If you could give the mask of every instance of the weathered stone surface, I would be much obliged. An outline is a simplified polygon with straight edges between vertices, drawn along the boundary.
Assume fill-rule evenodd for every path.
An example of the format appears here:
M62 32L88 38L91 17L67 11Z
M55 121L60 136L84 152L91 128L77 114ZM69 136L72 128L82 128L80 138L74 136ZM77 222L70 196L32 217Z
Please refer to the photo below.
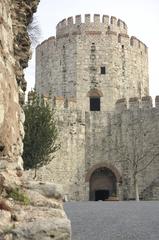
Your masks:
M56 209L52 207L48 207L47 205L45 206L40 206L34 207L32 206L22 207L21 211L17 206L17 210L16 207L15 205L15 207L14 216L16 217L17 225L18 227L23 221L23 223L27 222L31 222L37 219L37 220L44 219L48 219L52 217L55 218L60 218L65 219L66 217L65 213L64 213L63 209ZM46 202L47 204L47 201Z
M1 235L2 231L7 230L8 227L8 231L11 226L12 226L11 223L11 213L9 211L1 210L0 211L0 233Z
M56 37L51 37L43 42L36 48L36 59L37 63L36 72L36 90L41 94L47 95L50 90L52 91L52 97L67 97L69 102L69 98L75 98L77 103L78 110L89 111L89 103L88 92L94 89L96 89L102 93L101 102L102 111L114 111L115 103L120 98L140 97L148 94L149 91L148 86L148 60L147 47L141 41L134 37L129 37L127 34L127 28L123 24L119 26L116 19L116 21L109 21L101 22L99 16L94 15L94 21L90 22L86 15L84 23L80 20L76 22L71 17L71 23L68 18L58 24L56 30ZM105 68L105 74L101 74L101 67Z
M32 190L36 191L34 192L38 192L42 195L49 198L62 199L63 194L62 190L62 186L60 185L48 182L29 181L24 183L25 188Z
M29 200L29 204L25 205L23 201L19 202L16 200L15 202L14 197L9 200L13 202L5 201L8 207L9 205L11 210L0 211L0 220L2 219L0 225L1 229L0 236L3 236L5 240L9 239L13 240L14 239L37 239L41 236L42 239L59 239L64 240L70 239L71 227L70 222L67 217L63 209L62 202L58 199L57 201L57 193L53 194L53 191L50 192L50 187L55 185L46 183L48 184L42 186L42 194L39 193L39 188L36 192L36 188L33 190L25 189L23 185L23 191ZM32 182L26 186L37 186L39 183Z
M82 200L95 199L96 190L108 190L110 195L116 195L121 199L130 199L134 198L132 166L127 161L127 153L122 153L123 145L130 154L132 161L134 152L138 155L145 151L145 149L151 149L144 159L145 163L151 159L150 152L153 154L159 152L158 135L159 137L159 108L158 99L156 97L155 108L152 107L152 100L149 95L148 62L148 57L147 46L135 37L128 38L127 27L124 22L113 17L109 20L109 16L104 16L101 23L99 15L94 15L94 21L90 22L90 15L87 14L83 23L80 15L76 16L74 22L72 17L66 20L66 18L57 25L56 37L52 37L40 44L36 50L36 90L41 94L48 96L51 89L52 93L52 104L56 110L57 123L59 130L59 141L61 148L52 162L38 171L38 179L58 183L62 183L65 195L69 200ZM148 196L144 191L151 192L151 198L146 199L159 199L157 179L159 170L158 156L149 167L139 174L139 188L140 196ZM91 100L97 99L100 104L100 111L91 111ZM133 151L133 135L136 142L136 149ZM134 126L132 118L138 119L138 124ZM114 175L114 183L112 180L112 172ZM97 175L93 179L93 174Z
M29 195L30 203L32 206L40 207L42 206L58 209L62 209L62 202L61 202L56 199L51 198L53 199L51 199L47 198L36 191L30 190L26 190L26 193Z
M13 240L24 240L28 239L37 240L41 239L46 240L56 239L57 240L69 240L70 238L70 223L65 219L57 218L51 217L53 218L47 219L34 220L33 222L29 222L24 224L22 224L17 228L14 230L12 230L13 236Z
M17 1L13 1L12 10L12 23L14 36L15 36L13 45L14 49L14 54L16 62L15 63L15 69L16 79L18 84L22 90L23 91L27 90L26 89L26 82L24 78L24 76L23 69L27 67L28 65L28 61L30 57L30 47L31 43L27 30L27 25L30 23L33 13L36 12L37 6L40 0L35 0L27 2L26 1L16 0ZM23 92L21 92L21 95L23 95ZM24 101L24 99L21 100Z
M22 141L24 136L24 132L23 125L25 117L19 103L23 104L24 98L24 92L26 89L26 82L24 78L23 70L28 64L28 60L30 56L30 45L31 43L27 31L27 26L30 22L33 14L36 10L39 0L34 0L30 1L26 0L4 0L0 2L0 195L4 200L0 200L0 239L6 240L21 239L70 239L70 222L67 218L63 210L61 198L62 198L62 194L55 185L44 184L41 188L36 183L28 184L28 185L33 187L34 192L30 190L25 190L21 177L23 172L23 161L21 157L23 149L23 145ZM8 194L12 191L12 195ZM36 192L36 186L38 187ZM39 192L43 194L42 196Z

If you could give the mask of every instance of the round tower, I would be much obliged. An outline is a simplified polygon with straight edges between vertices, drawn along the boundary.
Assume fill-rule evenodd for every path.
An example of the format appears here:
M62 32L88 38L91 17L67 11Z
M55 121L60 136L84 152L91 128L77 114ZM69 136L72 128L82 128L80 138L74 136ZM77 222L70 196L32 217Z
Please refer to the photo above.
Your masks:
M127 25L122 20L104 15L101 20L100 15L95 14L92 22L90 15L86 13L84 23L81 19L81 15L77 15L74 20L73 17L63 20L57 24L56 33L56 38L52 37L40 44L36 50L36 88L39 93L46 94L51 93L53 97L62 97L66 100L73 99L76 101L76 108L86 111L112 111L115 106L115 102L119 99L124 98L128 99L132 97L141 97L149 94L148 67L148 55L146 45L135 37L129 37L127 30ZM67 101L65 101L65 107L67 107Z

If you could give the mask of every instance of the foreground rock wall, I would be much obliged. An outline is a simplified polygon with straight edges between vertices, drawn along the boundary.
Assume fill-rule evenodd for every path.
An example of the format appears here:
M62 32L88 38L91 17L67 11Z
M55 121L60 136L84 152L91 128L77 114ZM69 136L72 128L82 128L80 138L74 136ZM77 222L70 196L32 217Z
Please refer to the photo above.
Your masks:
M20 105L24 103L24 92L26 89L26 83L24 78L23 69L27 66L30 55L30 42L27 31L27 26L30 22L33 14L36 10L39 0L0 0L0 239L6 240L39 239L70 239L70 223L63 210L62 201L62 192L56 189L58 187L53 184L38 182L29 182L23 176L23 179L20 178L23 172L23 162L21 157L23 149L23 145L22 140L24 136L23 124L24 120L24 114Z
M23 186L20 190L12 189L10 193L10 201L0 201L0 208L3 210L0 210L0 239L7 240L25 240L30 239L34 240L45 239L50 240L48 239L70 240L70 222L67 218L63 210L62 197L62 191L61 187L54 184L47 183L41 182L29 182L26 180L22 181Z
M0 34L1 32L0 39L0 70L1 68L0 77L0 143L1 147L0 156L1 161L0 162L0 170L5 167L8 161L10 161L13 168L16 168L21 154L22 142L21 138L22 140L23 130L20 127L21 117L21 108L19 105L19 94L18 87L16 79L15 70L15 65L16 63L14 55L14 49L13 42L15 37L13 33L12 22L12 10L11 12L12 1L5 1L0 1ZM22 130L22 132L20 132L20 128Z
M19 103L23 103L24 99L24 92L26 89L26 83L24 79L24 75L23 70L27 66L30 54L30 45L31 43L27 31L27 26L29 23L33 14L36 10L39 0L33 1L17 1L5 0L0 2L0 48L0 70L1 68L0 77L0 145L0 169L5 168L18 169L22 169L22 161L21 156L23 148L22 140L24 135L23 126L24 119L24 115Z

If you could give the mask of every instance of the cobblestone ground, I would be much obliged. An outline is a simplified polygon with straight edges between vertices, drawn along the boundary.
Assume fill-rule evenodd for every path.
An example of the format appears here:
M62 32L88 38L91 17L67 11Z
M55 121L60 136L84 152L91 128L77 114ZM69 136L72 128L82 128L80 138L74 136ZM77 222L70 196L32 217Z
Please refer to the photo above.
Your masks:
M100 202L71 202L65 203L64 207L67 214L71 221L72 225L72 240L159 240L159 202L138 202L140 203L132 202Z

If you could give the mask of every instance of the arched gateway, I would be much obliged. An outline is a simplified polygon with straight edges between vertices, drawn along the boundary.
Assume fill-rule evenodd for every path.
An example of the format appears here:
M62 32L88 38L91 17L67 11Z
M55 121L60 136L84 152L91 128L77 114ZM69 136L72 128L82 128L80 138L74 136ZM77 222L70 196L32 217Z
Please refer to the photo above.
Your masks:
M121 180L121 177L117 169L110 165L102 164L97 164L90 169L86 177L86 181L89 181L89 200L91 201L106 200L113 196L114 197L118 196L118 184Z

